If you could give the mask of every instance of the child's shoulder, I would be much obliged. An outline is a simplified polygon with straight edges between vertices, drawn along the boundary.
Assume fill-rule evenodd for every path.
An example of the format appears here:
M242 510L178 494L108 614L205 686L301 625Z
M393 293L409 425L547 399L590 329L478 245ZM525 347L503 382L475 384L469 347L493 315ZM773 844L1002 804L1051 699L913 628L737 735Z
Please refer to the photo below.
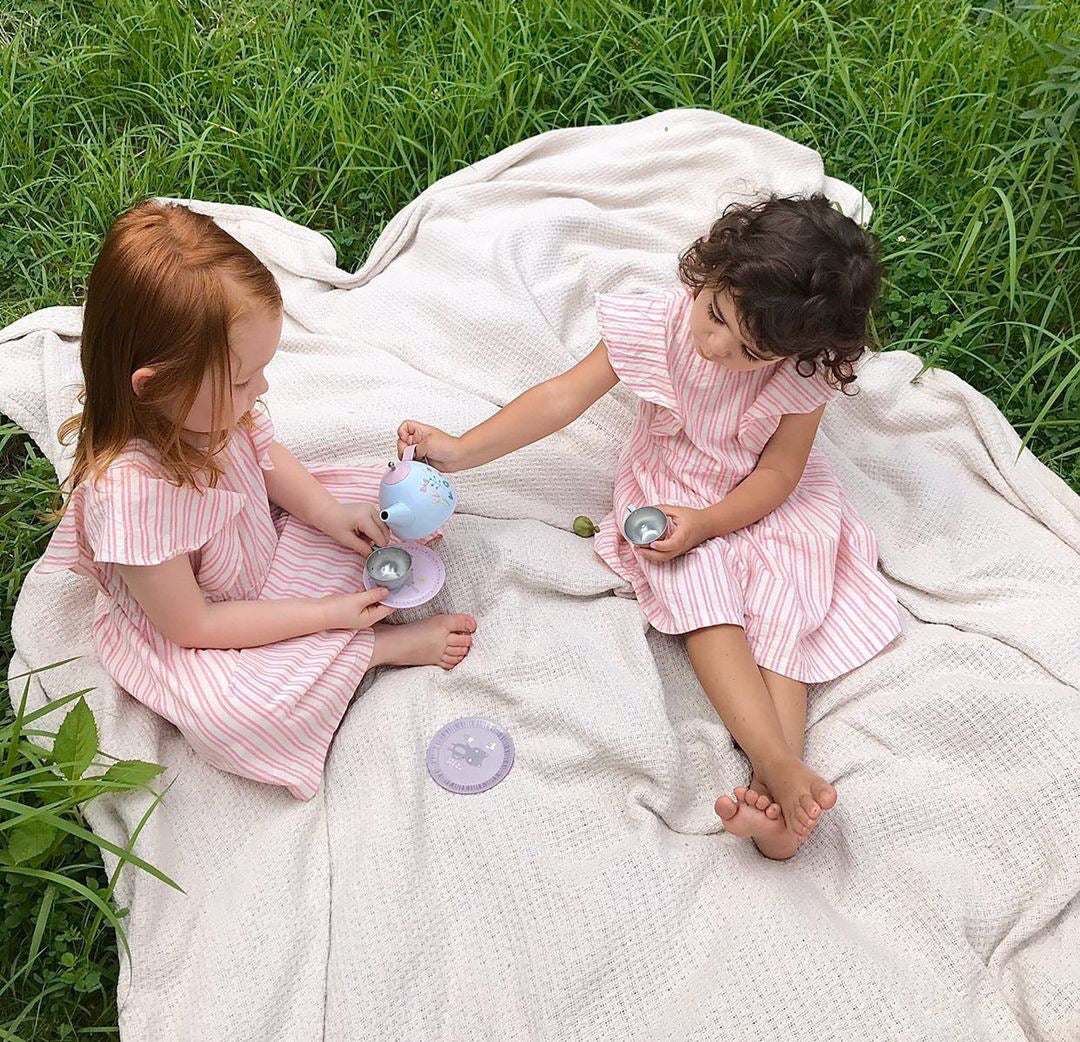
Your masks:
M594 295L598 314L602 317L606 314L619 317L626 321L637 320L668 323L675 314L692 303L692 293L682 286L676 288L642 291L598 292Z
M175 517L199 511L206 499L231 494L215 487L218 481L202 480L198 476L184 480L164 461L151 443L135 437L105 465L85 475L72 492L72 500L81 499L92 512L125 513L146 509L145 504L154 504L156 514L165 511ZM229 454L221 452L215 460L220 472L229 468Z
M773 368L768 378L762 386L753 407L781 415L812 412L833 400L840 392L831 384L823 367L819 363L812 369L795 358L787 358Z
M212 483L200 481L181 481L174 470L163 461L159 453L150 442L142 438L133 438L108 464L82 482L96 488L105 488L111 496L126 490L145 490L149 487L156 488L162 485L188 490L197 495L205 495ZM268 415L261 410L253 414L230 433L228 441L221 451L214 455L214 465L220 475L244 464L238 461L246 460L249 467L252 456L262 469L273 469L269 457L269 449L274 439L274 430Z
M212 487L198 487L177 482L148 443L136 441L128 444L109 464L84 477L72 491L40 567L47 571L71 568L97 578L105 586L101 564L154 565L200 548L229 525L243 507L243 496L235 491Z
M601 336L610 349L619 350L624 347L635 349L665 350L681 328L689 312L692 297L687 289L681 288L641 292L602 292L595 295L596 317Z
M170 483L170 476L158 456L149 444L138 439L133 439L107 463L86 474L72 491L72 497L89 500L108 500L121 499L148 484Z
M140 438L135 438L128 442L126 446L99 472L98 477L120 482L135 477L168 479L167 469L156 451L150 443Z
M675 409L678 397L672 381L669 355L673 344L681 342L690 296L684 289L645 292L596 294L596 315L600 336L605 346L608 360L619 381L644 400L668 409Z
M769 384L793 387L800 392L799 397L811 398L818 405L840 398L850 396L850 392L831 371L821 358L807 359L789 357L774 368ZM853 360L850 372L857 378L872 355L872 351L865 349L859 357Z
M238 427L234 435L241 435L250 442L256 461L262 470L273 470L273 465L270 455L270 449L275 440L275 429L265 405L261 404L248 415L247 422Z

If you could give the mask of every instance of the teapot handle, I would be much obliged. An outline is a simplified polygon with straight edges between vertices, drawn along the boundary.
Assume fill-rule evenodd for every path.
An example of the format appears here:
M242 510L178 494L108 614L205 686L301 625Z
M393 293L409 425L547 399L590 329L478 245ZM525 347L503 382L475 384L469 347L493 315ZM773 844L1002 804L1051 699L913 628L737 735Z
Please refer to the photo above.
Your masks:
M415 445L408 445L405 449L402 456L402 461L413 461L415 456Z

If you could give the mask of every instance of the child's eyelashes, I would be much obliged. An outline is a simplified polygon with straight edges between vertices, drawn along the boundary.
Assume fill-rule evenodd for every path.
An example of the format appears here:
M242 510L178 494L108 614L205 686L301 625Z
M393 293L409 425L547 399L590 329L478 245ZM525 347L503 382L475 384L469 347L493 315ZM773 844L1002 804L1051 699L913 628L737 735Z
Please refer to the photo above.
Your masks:
M257 371L243 381L238 381L233 384L234 391L243 391L252 385L259 374Z
M722 317L715 308L713 302L709 301L706 306L708 316L714 322L726 326L726 323ZM740 347L741 353L746 360L752 362L759 362L763 360L750 352L743 343Z

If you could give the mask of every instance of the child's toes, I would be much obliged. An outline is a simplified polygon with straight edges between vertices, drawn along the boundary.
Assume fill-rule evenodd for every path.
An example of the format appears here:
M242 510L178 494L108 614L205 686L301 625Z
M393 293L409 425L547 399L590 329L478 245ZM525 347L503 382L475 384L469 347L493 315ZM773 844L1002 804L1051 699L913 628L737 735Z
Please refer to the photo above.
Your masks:
M734 817L738 810L738 806L736 800L732 797L727 795L723 795L717 798L714 808L717 815L725 822L729 821Z
M819 806L820 810L828 810L836 804L837 795L833 786L822 779L816 779L811 785L810 795Z
M471 647L473 639L470 634L461 632L452 632L448 635L447 642L447 646L451 648L459 648L466 649Z
M767 817L774 820L780 817L781 813L781 806L777 803L774 802L769 804L765 811Z
M815 819L819 817L821 812L821 808L809 794L805 794L800 797L800 808L811 819Z

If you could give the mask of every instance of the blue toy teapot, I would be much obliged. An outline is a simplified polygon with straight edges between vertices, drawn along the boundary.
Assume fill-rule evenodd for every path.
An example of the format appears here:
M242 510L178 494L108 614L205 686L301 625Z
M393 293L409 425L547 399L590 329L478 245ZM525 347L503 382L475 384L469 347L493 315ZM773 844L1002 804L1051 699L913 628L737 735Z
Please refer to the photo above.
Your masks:
M432 534L448 520L456 506L455 493L448 479L432 467L414 459L415 447L408 446L401 462L390 462L380 484L379 493L380 516L399 540L421 540Z

